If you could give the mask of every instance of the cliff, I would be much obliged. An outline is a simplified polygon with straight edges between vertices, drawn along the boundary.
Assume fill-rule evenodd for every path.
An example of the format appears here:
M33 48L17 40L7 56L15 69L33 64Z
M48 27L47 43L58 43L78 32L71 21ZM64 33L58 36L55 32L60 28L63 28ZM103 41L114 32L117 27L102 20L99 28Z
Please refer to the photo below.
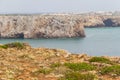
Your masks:
M0 38L53 38L70 37L85 37L84 27L113 27L120 26L120 16L118 15L106 15L94 14L90 15L82 14L41 14L21 15L16 15L12 14L14 15L0 15Z
M81 23L77 21L74 17L70 17L70 15L62 15L64 16L60 15L1 15L0 18L0 37L3 38L53 38L70 37L85 37L84 29L83 25L79 24Z
M91 16L86 16L84 20L81 22L83 23L85 27L119 27L120 25L120 16L116 16L112 15L111 16L107 15L89 15Z

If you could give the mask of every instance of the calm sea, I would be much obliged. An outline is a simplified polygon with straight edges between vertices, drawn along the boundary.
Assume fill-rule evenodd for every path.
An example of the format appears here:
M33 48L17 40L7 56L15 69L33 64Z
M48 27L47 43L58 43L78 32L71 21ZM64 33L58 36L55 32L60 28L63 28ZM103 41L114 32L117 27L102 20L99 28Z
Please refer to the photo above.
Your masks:
M92 56L100 56L104 55L113 56L120 56L120 27L114 27L116 28L110 27L106 27L108 28L87 28L85 29L86 35L86 37L84 38L70 38L54 39L0 39L0 44L8 43L17 41L21 42L25 42L29 43L32 47L42 47L64 49L70 51L68 52L77 53L85 53Z

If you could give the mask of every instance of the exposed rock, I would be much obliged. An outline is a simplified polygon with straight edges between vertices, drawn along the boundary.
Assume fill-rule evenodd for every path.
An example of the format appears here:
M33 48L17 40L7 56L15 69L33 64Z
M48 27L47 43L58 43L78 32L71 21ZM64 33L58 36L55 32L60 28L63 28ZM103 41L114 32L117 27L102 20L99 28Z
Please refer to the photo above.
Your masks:
M107 16L103 15L105 16L101 15L95 15L93 16L85 17L85 21L83 22L85 27L119 27L120 25L120 16Z
M95 14L91 15L73 14L41 14L37 15L33 14L34 15L0 15L0 37L3 38L53 38L70 37L85 37L84 27L111 27L120 26L120 16L118 15L101 15Z
M113 26L111 27L120 26L120 17L115 17L117 18L108 18L103 21L105 25L106 26L110 27Z
M80 22L78 22L76 18L72 17L69 15L63 15L65 16L59 15L4 15L0 16L0 37L3 38L53 38L70 37L85 37L84 29L83 25L80 24Z

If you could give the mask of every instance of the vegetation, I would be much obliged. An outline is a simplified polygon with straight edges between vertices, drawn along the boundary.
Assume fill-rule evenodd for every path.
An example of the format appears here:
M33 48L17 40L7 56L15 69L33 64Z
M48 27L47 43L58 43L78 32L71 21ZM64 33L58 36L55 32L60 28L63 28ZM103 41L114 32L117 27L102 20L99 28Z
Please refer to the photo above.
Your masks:
M12 42L14 43L3 44L5 45L0 45L0 48L4 48L5 49L10 48L14 48L21 49L25 48L24 43L16 42Z
M105 67L101 70L101 74L105 75L106 74L114 74L120 76L120 65L114 65L112 66Z
M52 70L50 69L42 69L44 68L40 69L36 71L32 72L32 75L37 76L41 73L45 74L45 75L50 73Z
M85 63L65 63L65 67L66 66L71 69L75 71L82 71L80 70L84 71L87 71L95 69L95 67L89 64Z
M105 63L109 63L110 65L111 61L109 59L102 57L94 57L89 60L91 62L96 62Z
M120 57L108 57L107 59L103 57L92 57L82 54L84 55L68 54L70 55L66 57L66 55L69 53L63 50L56 49L40 48L33 48L29 47L29 44L27 47L27 44L16 42L13 43L5 44L4 45L0 45L0 48L4 48L5 49L0 49L0 59L2 63L1 64L0 71L1 69L0 78L0 79L11 80L15 79L17 80L21 79L26 80L40 80L38 79L45 80L85 80L114 80L120 80ZM59 54L57 57L55 56L58 54ZM21 50L18 50L19 49ZM18 53L20 54L17 54Z
M89 73L85 74L81 74L80 72L68 72L70 73L66 73L64 77L59 80L94 80L96 78L95 75Z
M59 63L53 63L52 65L51 63L51 68L59 67L63 64Z
M0 45L0 48L6 49L9 48L5 45Z

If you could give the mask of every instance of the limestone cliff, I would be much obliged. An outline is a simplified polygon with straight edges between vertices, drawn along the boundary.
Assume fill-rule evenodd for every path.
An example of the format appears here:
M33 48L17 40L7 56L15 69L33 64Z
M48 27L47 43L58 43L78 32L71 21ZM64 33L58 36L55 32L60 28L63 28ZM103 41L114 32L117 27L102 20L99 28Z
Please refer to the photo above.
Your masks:
M120 16L116 16L110 15L112 16L104 15L93 15L85 16L85 15L81 17L83 18L80 18L81 22L84 26L85 27L90 27L88 28L95 27L119 27L120 25Z
M0 37L3 38L53 38L70 37L83 37L85 36L84 29L83 25L79 24L81 23L77 21L78 20L73 17L70 17L70 15L62 16L64 15L1 15L0 18Z
M111 27L120 26L120 16L118 15L101 15L95 14L91 15L79 14L35 14L27 15L23 14L25 15L0 15L0 38L53 38L70 37L85 37L84 27Z

